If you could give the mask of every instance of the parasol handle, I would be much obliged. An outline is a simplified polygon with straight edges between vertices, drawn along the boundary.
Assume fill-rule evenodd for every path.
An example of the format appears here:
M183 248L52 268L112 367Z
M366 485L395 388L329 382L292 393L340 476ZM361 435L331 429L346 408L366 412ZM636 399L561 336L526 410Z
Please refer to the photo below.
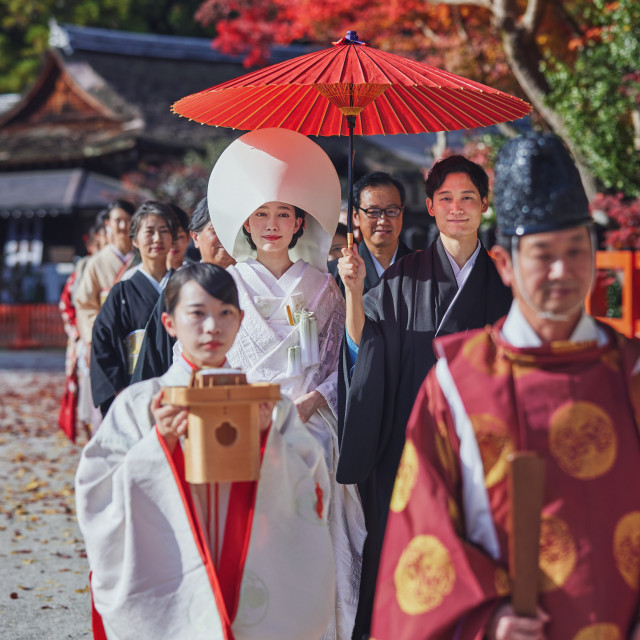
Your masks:
M348 173L348 202L347 225L347 243L350 250L353 246L353 174L354 152L354 143L353 139L356 116L354 115L348 115L346 116L349 133L349 150Z
M509 572L512 584L511 593L511 603L517 616L535 617L537 612L539 547L541 514L543 501L544 481L544 460L535 452L519 452L510 455L507 459L509 463L509 521L510 525L509 546Z

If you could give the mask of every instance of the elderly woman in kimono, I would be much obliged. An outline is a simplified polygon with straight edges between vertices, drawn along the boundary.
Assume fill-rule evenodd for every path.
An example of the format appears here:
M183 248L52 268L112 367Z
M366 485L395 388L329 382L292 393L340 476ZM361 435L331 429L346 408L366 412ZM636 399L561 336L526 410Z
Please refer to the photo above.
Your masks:
M249 382L264 381L279 383L283 394L293 401L303 422L324 448L327 465L333 478L338 456L337 427L337 369L345 320L344 301L332 277L328 274L326 258L338 222L341 201L339 179L329 158L319 146L303 135L285 129L262 129L245 134L227 148L214 167L209 181L208 200L212 222L224 247L238 263L228 268L238 287L240 303L246 317L227 356L230 365L245 370ZM357 606L362 548L365 536L362 508L355 486L332 483L329 523L336 558L337 592L335 625L328 628L325 637L350 639Z
M243 318L234 281L224 269L212 264L190 264L178 270L168 283L165 294L167 310L161 319L168 332L182 341L182 354L165 375L128 386L115 400L99 430L83 451L76 478L76 500L79 525L85 540L92 577L95 640L160 639L199 640L317 640L329 624L334 611L335 573L332 564L333 551L327 521L330 480L321 445L304 428L291 401L261 404L262 459L258 481L195 484L187 481L181 441L187 430L187 409L162 402L163 386L188 386L192 372L213 367L229 370L226 358Z

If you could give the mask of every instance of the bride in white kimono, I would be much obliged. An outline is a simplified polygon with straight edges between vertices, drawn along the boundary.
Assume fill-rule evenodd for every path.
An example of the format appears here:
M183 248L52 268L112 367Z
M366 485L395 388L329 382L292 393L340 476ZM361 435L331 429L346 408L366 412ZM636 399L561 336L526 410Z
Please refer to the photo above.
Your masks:
M337 484L334 478L338 455L337 424L337 370L345 319L344 301L333 279L327 272L327 256L340 212L340 183L333 164L321 148L303 135L285 129L262 129L245 134L227 148L214 167L209 182L208 199L212 222L224 247L238 262L228 269L237 284L244 320L233 346L227 355L230 365L245 370L249 382L266 381L279 383L283 393L293 401L303 422L323 447L332 482L329 523L336 560L337 592L335 621L324 634L325 638L351 639L358 596L362 548L366 534L361 504L355 486Z

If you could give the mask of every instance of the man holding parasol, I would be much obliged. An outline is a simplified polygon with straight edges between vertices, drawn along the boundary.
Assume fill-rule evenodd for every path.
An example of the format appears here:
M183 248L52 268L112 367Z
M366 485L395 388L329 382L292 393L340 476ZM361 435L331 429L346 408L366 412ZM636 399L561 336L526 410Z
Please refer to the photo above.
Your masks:
M432 344L434 337L481 327L498 319L508 311L512 296L500 279L491 259L477 237L481 216L488 206L488 177L481 167L462 156L452 156L435 164L426 180L427 206L440 231L440 236L427 250L410 254L390 266L382 276L380 282L362 297L366 269L364 262L355 250L345 249L338 268L346 289L346 333L342 372L344 408L337 478L339 482L358 483L364 506L368 535L363 556L363 573L355 639L368 632L377 567L393 485L404 444L406 423L421 384L435 360Z

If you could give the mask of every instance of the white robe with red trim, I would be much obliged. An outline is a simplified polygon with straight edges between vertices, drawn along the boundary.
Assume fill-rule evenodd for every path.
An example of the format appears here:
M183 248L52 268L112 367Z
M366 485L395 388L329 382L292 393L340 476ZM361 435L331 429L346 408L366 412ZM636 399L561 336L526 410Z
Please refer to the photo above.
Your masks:
M199 550L174 463L154 425L149 407L152 395L163 386L188 385L189 373L179 364L174 364L164 376L139 383L125 389L117 398L95 436L83 450L76 478L76 500L78 521L86 543L95 606L102 618L109 640L164 638L191 640L270 640L304 639L318 640L334 614L335 576L332 546L327 525L328 499L319 507L317 493L330 496L330 481L322 449L314 438L304 429L291 402L283 399L275 408L263 458L248 549L243 572L237 613L230 628L214 568L206 562ZM191 491L197 514L206 510L202 489Z

